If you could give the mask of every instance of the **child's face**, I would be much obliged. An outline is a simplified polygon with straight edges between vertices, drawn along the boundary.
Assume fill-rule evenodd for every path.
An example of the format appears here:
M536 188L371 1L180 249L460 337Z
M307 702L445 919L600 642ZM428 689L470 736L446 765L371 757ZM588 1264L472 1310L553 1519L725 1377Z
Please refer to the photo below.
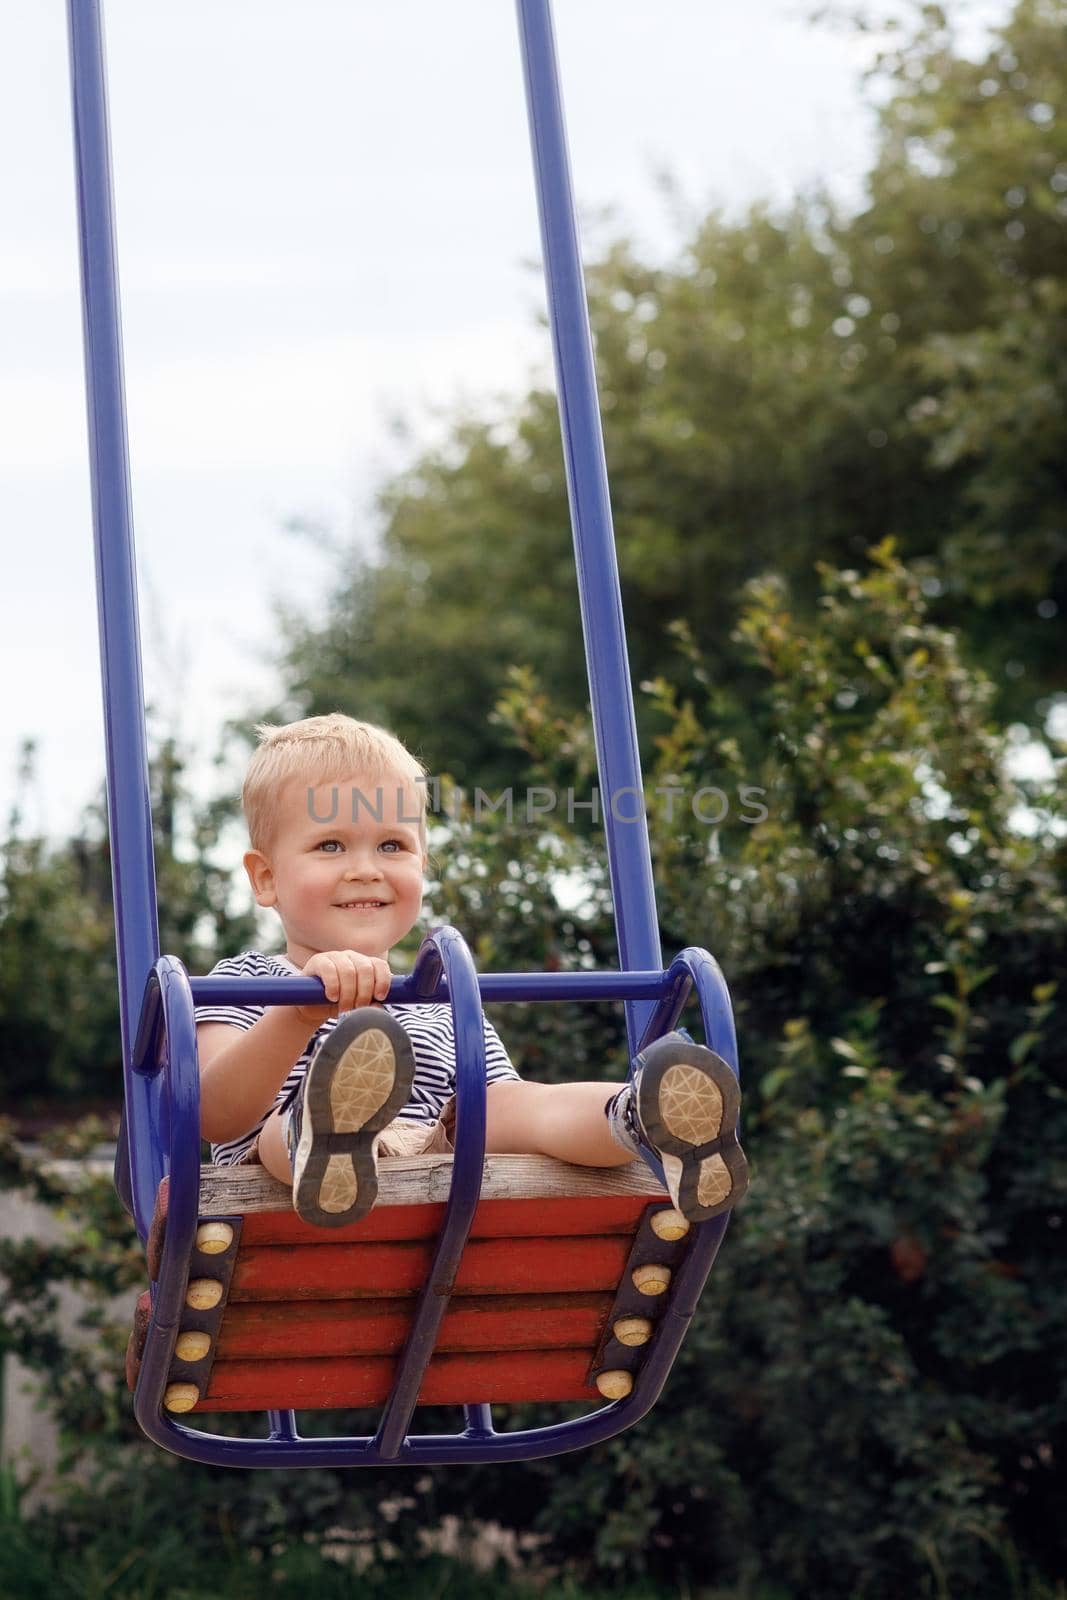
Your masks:
M258 904L276 909L286 930L288 958L301 968L314 953L342 949L385 958L391 946L409 932L420 916L423 885L424 852L418 823L419 797L413 785L391 773L375 779L359 773L309 789L307 782L292 780L282 792L276 829L267 851L249 851L244 859Z

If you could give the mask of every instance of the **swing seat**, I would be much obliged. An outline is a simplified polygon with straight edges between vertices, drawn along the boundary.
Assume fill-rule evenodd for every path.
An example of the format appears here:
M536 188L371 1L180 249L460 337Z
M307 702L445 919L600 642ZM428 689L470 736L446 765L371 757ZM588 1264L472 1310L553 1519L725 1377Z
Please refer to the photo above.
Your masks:
M316 979L191 978L176 957L162 956L149 974L132 1055L135 1090L158 1137L154 1149L120 1139L116 1177L142 1223L151 1288L139 1301L126 1361L137 1420L151 1439L189 1458L236 1466L420 1464L531 1459L607 1439L648 1412L666 1381L727 1226L727 1214L690 1226L671 1205L651 1156L610 1170L578 1167L544 1157L485 1154L486 1088L482 999L651 999L647 1038L670 1031L695 986L707 1035L728 1061L735 1051L728 993L709 953L689 946L663 972L478 976L462 935L446 926L427 935L409 975L389 990L398 1005L422 999L451 1004L456 1045L456 1154L380 1160L377 1206L350 1227L317 1228L293 1211L291 1190L258 1167L200 1166L196 1003L286 1004L320 996ZM583 1416L506 1433L493 1427L493 1404L593 1400ZM374 1435L307 1439L296 1430L297 1412L366 1409L382 1414ZM269 1437L215 1435L179 1420L182 1412L265 1412ZM419 1406L461 1405L467 1425L457 1434L408 1433Z
M734 1047L728 997L719 969L707 952L689 946L662 972L478 976L462 935L447 926L428 935L408 976L389 991L397 1005L420 999L451 1003L456 1043L456 1154L380 1160L377 1206L351 1226L325 1229L306 1224L293 1210L291 1190L260 1168L200 1166L196 1003L284 1004L318 996L317 979L191 978L174 957L160 957L146 987L133 1053L134 1083L163 1149L149 1186L156 1151L121 1139L115 1171L143 1224L150 1289L138 1303L126 1361L138 1422L151 1439L192 1459L239 1466L421 1464L528 1459L596 1443L644 1416L663 1387L728 1224L727 1214L691 1226L675 1211L649 1158L607 1170L578 1167L544 1157L484 1154L486 1087L481 999L650 998L649 1039L673 1027L691 987L696 988L707 1035L730 1060ZM594 1401L581 1417L507 1433L493 1428L494 1403ZM380 1410L377 1432L359 1437L305 1438L295 1429L298 1411ZM183 1412L265 1412L269 1437L216 1435L181 1421ZM460 1434L408 1433L419 1405L461 1405L467 1423Z
M380 1407L389 1396L419 1291L428 1277L452 1179L452 1155L381 1159L378 1204L369 1215L348 1227L323 1229L304 1223L292 1208L291 1191L259 1167L204 1167L200 1174L199 1217L163 1405L172 1413ZM418 1391L418 1405L618 1399L628 1394L670 1303L670 1285L687 1251L691 1229L641 1162L614 1169L581 1168L543 1157L491 1155L484 1160L481 1195L449 1303ZM127 1355L127 1381L135 1388L151 1314L151 1292L139 1299ZM149 1275L158 1278L166 1231L169 1184L161 1183L148 1248Z

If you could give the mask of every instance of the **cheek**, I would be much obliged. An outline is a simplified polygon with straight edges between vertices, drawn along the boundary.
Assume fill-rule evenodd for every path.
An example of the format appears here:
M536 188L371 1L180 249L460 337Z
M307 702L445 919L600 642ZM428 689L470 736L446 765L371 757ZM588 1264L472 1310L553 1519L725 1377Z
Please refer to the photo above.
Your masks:
M424 886L424 879L421 869L407 871L402 881L402 891L407 900L413 902L421 902Z
M293 887L298 896L313 896L328 892L335 875L317 861L294 876Z

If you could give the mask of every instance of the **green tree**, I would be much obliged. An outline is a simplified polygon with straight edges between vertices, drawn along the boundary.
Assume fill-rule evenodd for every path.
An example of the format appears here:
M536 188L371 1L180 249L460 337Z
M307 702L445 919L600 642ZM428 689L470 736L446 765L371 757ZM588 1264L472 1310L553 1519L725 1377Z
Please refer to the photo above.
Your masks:
M870 178L870 205L835 237L856 303L865 308L847 344L881 373L903 377L903 390L887 382L883 422L887 452L918 443L925 459L917 495L940 524L938 543L946 592L941 614L964 626L971 648L993 673L1007 678L1006 706L1033 715L1036 702L1065 685L1054 623L1067 606L1067 542L1061 510L1067 489L1067 435L1062 398L1067 382L1067 286L1063 247L1067 219L1067 9L1060 0L1020 0L980 61L969 60L954 49L950 9L924 4L921 27L879 64L892 90L882 114L883 144ZM908 540L900 548L924 553Z
M816 560L847 566L889 534L906 559L924 561L939 620L956 628L999 685L998 713L1040 722L1063 678L1053 620L1064 610L1065 324L1067 207L1067 14L1059 0L1021 0L980 63L959 55L941 9L926 5L880 65L881 137L864 208L849 216L818 194L777 215L758 205L736 223L712 215L692 230L671 266L650 266L620 240L588 272L621 573L636 681L677 671L668 625L686 620L713 677L734 691L717 709L754 749L763 736L747 714L754 680L732 636L744 582L771 568L788 580L795 604L811 612ZM536 390L510 416L461 419L443 447L419 457L383 494L380 554L350 557L323 620L289 617L289 689L310 713L338 707L394 725L436 768L485 785L519 776L489 716L506 669L529 664L555 703L580 708L586 697L558 427L553 396Z

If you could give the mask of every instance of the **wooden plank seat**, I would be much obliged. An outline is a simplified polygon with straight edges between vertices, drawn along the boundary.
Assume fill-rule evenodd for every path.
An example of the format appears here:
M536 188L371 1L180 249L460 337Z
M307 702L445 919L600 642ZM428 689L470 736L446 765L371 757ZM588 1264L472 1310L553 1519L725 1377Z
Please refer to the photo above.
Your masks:
M202 1167L200 1217L165 1403L173 1411L359 1408L385 1402L419 1291L428 1275L451 1179L452 1156L381 1159L378 1204L368 1216L348 1228L324 1229L305 1224L292 1209L291 1191L258 1167ZM544 1157L492 1155L485 1159L481 1197L456 1282L419 1395L419 1404L586 1400L624 1392L669 1298L669 1282L688 1245L688 1227L642 1163L611 1169L578 1168ZM127 1358L127 1379L135 1385L150 1314L151 1296L139 1300ZM163 1180L148 1246L149 1276L158 1276L166 1225L167 1185Z

